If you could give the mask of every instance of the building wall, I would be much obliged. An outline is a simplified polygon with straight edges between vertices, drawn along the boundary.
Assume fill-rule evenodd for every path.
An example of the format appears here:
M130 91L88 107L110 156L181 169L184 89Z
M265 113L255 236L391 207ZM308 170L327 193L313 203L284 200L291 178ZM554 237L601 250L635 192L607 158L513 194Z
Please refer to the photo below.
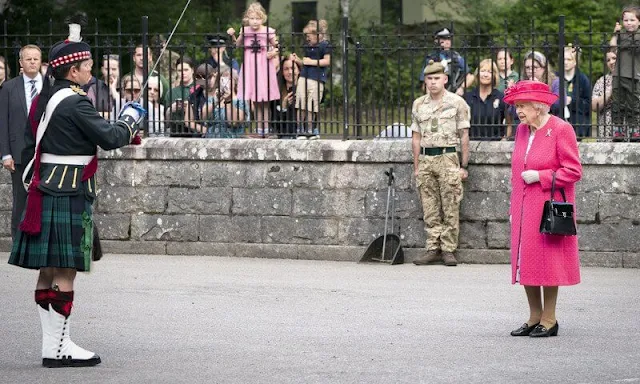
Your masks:
M98 180L99 197L95 205L97 221L105 252L262 257L358 261L368 244L383 233L387 194L386 171L393 166L396 176L395 193L396 216L394 232L399 234L408 260L421 255L425 241L421 209L413 178L410 141L266 140L218 140L157 138L145 140L142 146L101 153ZM583 265L622 267L640 267L640 161L637 144L581 143L580 148L584 169L583 179L578 185L577 201L579 240ZM512 142L471 142L470 178L465 184L465 193L461 212L460 261L476 263L508 263L509 231L508 214ZM0 172L0 251L10 250L11 185L8 172Z

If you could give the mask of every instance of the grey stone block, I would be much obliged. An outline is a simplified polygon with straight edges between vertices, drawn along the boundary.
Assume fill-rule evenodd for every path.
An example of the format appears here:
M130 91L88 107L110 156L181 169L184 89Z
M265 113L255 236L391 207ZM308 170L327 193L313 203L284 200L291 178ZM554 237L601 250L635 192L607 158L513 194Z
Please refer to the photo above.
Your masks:
M640 238L638 235L640 227L627 221L617 223L589 224L584 224L578 225L578 237L579 249L587 251L629 251L634 252L640 249Z
M459 248L482 249L487 248L487 234L485 222L480 221L472 222L467 221L460 223L459 242Z
M582 180L576 184L577 192L594 192L640 194L640 174L635 167L631 167L615 165L601 165L603 166L584 167Z
M293 216L313 216L330 217L334 216L345 217L363 217L365 212L364 204L365 202L365 191L361 190L330 190L308 189L296 189L293 193Z
M426 243L426 234L424 228L424 221L419 218L408 218L406 219L401 219L397 221L398 232L402 241L403 246L412 247L424 247Z
M268 164L265 177L267 186L278 188L317 188L322 189L335 187L336 169L329 164L301 163L286 163L272 163Z
M597 142L595 143L580 143L579 148L581 156L581 163L589 165L617 164L626 165L634 165L640 163L640 154L638 151L637 144L633 143L623 143Z
M336 188L341 189L375 189L379 190L387 188L388 178L385 174L392 167L381 164L355 164L347 163L340 167L340 171L336 173Z
M310 260L322 260L341 261L356 262L360 260L365 251L366 247L348 246L323 246L297 245L298 251L299 259Z
M377 238L383 235L384 231L384 219L375 218L344 218L339 221L338 234L338 240L340 245L351 245L366 246L368 245ZM389 219L388 226L388 232L391 233L395 232L397 235L397 229L391 229L391 222Z
M10 211L4 210L6 211L0 211L0 237L11 237L11 211L9 210ZM11 208L11 205L7 206Z
M395 201L395 216L401 218L422 217L422 209L417 191L400 191L396 190L395 195L395 200L389 199L389 215L393 210L392 203ZM387 190L380 190L376 191L366 191L366 204L365 215L368 217L385 217L387 210L387 201L388 195Z
M622 256L623 260L622 261L622 266L625 268L640 268L640 253L636 252L631 252L627 253L623 253Z
M577 219L578 223L594 223L597 221L598 213L601 209L600 204L601 196L602 196L600 192L589 192L585 193L580 193L576 195L576 199L575 206L577 215Z
M338 219L313 218L268 216L262 218L262 238L264 243L297 244L337 244L338 240Z
M8 183L4 184L0 184L0 209L5 210L11 212L13 201L13 196L11 180L9 178ZM1 169L0 168L1 173L8 173Z
M0 238L0 252L10 252L12 248L12 240L9 234L9 237L4 237Z
M147 173L147 182L148 186L163 186L186 187L199 187L201 180L201 163L188 161L182 162L172 161L170 162L154 162L149 165Z
M487 243L489 248L510 249L510 225L509 221L505 222L489 221L486 228L487 232Z
M143 214L141 215L133 215L131 222L131 238L135 241L139 240L152 241L198 241L198 217L195 215L149 215Z
M262 241L261 223L260 218L252 216L222 216L216 215L208 216L200 216L200 228L199 241L205 242L222 243L258 243Z
M190 213L204 215L230 214L231 210L232 189L228 187L212 187L210 188L169 188L167 195L167 199L168 203L166 213L171 214Z
M497 165L498 166L474 165L468 168L469 176L464 183L465 188L465 192L470 191L477 191L490 192L495 191L499 192L510 193L511 189L511 172L510 167Z
M183 242L179 243L175 242L167 242L166 251L167 255L182 255L205 256L212 256L231 257L235 256L235 244L229 243L199 242Z
M593 252L585 251L580 253L580 258L581 266L586 267L592 267L596 266L601 267L623 267L623 254L618 252Z
M637 221L636 225L640 224L640 195L616 194L605 193L600 195L599 206L600 219L602 223L626 221L628 220Z
M205 162L201 164L202 178L201 187L239 187L243 188L247 187L251 188L264 187L264 180L262 175L257 172L249 172L249 164L245 163L235 163L218 161L212 162Z
M111 240L128 240L130 237L130 224L131 220L129 214L107 214L95 213L93 218L99 230L100 239Z
M510 250L486 249L458 249L456 256L457 260L462 263L479 264L510 264ZM505 276L505 280L509 279L509 275Z
M234 188L232 194L232 213L235 215L253 215L257 216L268 215L290 215L292 211L291 209L292 201L291 197L292 193L290 189L282 188L275 189L263 188L254 189L246 188Z
M164 213L167 203L167 188L163 187L129 187L115 186L104 190L98 196L96 203L96 210L105 213L138 213L143 212L148 214L153 213Z
M508 220L509 215L508 213L510 201L509 194L502 192L476 192L470 191L465 194L461 204L460 218L464 221L500 220Z
M11 175L10 173L3 170L0 173L0 186L7 184L11 185Z
M146 174L150 164L146 162L123 161L111 160L100 161L97 176L97 186L99 191L103 191L115 186L127 186L132 187L139 186L146 182Z
M241 243L237 244L234 244L234 256L237 257L261 258L280 259L298 259L300 255L300 249L298 245L288 244L254 244Z
M104 260L108 260L108 254L143 254L162 255L166 254L166 241L129 241L109 240L100 241L103 249L103 253L105 253ZM100 261L97 263L104 262L105 261Z

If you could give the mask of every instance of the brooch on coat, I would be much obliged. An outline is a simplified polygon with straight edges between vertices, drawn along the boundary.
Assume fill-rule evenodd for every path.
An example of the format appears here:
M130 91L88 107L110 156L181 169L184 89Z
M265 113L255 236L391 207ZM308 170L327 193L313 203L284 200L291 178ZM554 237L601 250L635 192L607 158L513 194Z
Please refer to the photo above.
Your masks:
M548 128L550 129L547 129L546 135L544 136L549 137L551 136L552 128Z

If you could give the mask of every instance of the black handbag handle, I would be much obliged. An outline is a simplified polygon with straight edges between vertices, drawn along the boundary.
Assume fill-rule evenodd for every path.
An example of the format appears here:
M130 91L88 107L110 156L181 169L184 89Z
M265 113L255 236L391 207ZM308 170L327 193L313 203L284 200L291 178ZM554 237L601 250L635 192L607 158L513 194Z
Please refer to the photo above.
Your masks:
M555 181L556 175L555 170L552 175L552 181L551 196L550 201L552 202L554 201L555 187ZM564 201L565 202L567 202L564 190L564 188L559 188L561 194Z

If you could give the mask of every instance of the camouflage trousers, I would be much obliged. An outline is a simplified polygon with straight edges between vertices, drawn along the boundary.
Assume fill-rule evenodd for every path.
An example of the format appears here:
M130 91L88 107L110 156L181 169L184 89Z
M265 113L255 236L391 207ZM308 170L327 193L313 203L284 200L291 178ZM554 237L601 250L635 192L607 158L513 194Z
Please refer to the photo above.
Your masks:
M420 156L417 183L423 209L423 215L427 240L426 245L426 250L435 250L440 249L447 252L452 252L457 249L459 232L459 213L460 205L463 195L463 190L459 167L459 161L457 153L446 153L438 156Z

